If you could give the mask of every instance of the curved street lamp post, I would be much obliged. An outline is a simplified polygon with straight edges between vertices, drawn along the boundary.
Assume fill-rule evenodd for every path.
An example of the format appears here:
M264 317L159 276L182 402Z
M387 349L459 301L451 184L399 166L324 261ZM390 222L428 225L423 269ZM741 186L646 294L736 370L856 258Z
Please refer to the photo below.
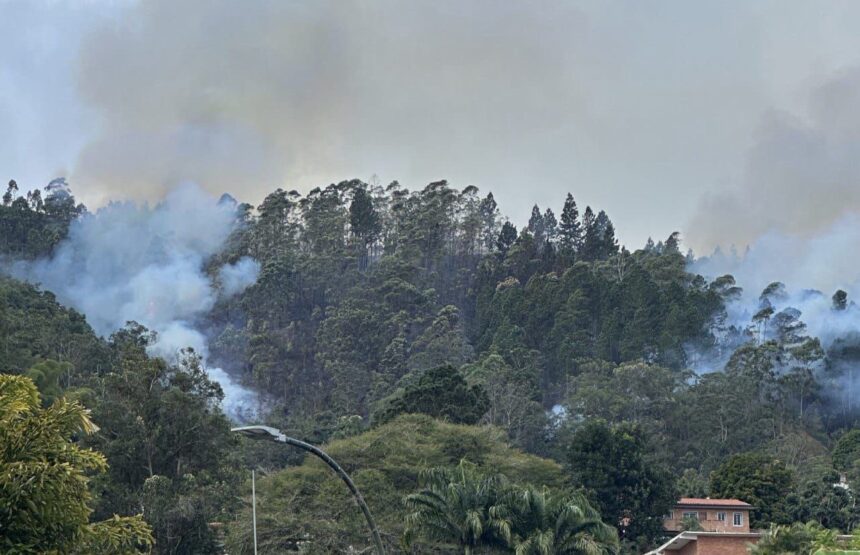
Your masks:
M324 461L342 480L348 487L362 511L372 534L373 539L378 555L386 555L376 524L368 507L359 491L350 477L329 455L315 446L297 439L287 436L279 430L270 426L255 425L234 428L230 430L253 439L260 439L283 443L308 451Z

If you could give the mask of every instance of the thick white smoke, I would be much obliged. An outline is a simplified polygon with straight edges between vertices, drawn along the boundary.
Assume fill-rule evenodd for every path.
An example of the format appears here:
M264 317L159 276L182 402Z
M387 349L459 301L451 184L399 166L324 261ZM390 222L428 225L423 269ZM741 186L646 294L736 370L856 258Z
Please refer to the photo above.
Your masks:
M246 257L241 259L234 264L229 264L222 267L219 272L219 277L221 285L221 294L228 297L239 293L256 282L259 272L259 264L251 258Z
M234 205L219 202L195 185L185 185L172 191L158 204L113 203L72 223L68 238L59 245L52 257L32 262L18 262L13 265L13 274L54 292L60 301L82 311L98 334L107 335L133 320L158 333L158 341L149 348L152 354L174 361L180 349L191 347L206 360L208 350L206 337L196 327L196 321L211 309L219 296L232 296L255 282L259 268L255 260L247 258L219 269L220 291L203 271L204 261L220 249L233 228L235 220ZM209 376L220 383L225 393L224 407L228 413L235 414L252 399L252 393L234 381L222 369L208 368Z
M705 198L687 228L693 248L711 248L715 245L738 245L740 253L719 251L692 264L691 271L713 278L725 274L732 274L744 293L728 306L728 324L746 329L760 308L759 296L768 283L779 282L785 283L785 294L773 300L775 313L789 307L799 310L808 334L819 338L826 347L836 340L860 332L860 309L849 302L860 293L860 260L855 255L860 239L860 108L860 67L852 67L818 80L809 89L807 109L790 112L774 110L762 117L754 143L748 154L744 176L736 189L717 191ZM838 288L848 293L849 305L846 310L833 310L832 296Z
M819 338L826 349L837 340L860 334L860 307L851 300L860 292L860 276L855 250L860 241L860 214L848 214L821 231L806 234L771 231L763 235L742 253L716 251L712 255L700 258L691 264L689 270L711 279L726 274L733 275L744 293L728 304L726 325L748 330L753 325L752 318L761 308L760 294L770 283L780 282L786 286L783 292L768 298L775 313L791 308L799 310L799 318L806 326L804 334ZM708 371L720 369L730 354L729 350L715 357L713 353L698 353L696 366L697 371ZM834 310L833 294L840 289L846 292L848 301L844 310Z
M844 216L820 231L806 234L784 232L773 230L762 235L742 253L716 251L713 255L698 259L692 266L692 271L708 276L731 274L745 291L744 297L748 302L756 301L763 288L775 281L783 282L789 291L801 291L807 289L814 289L825 293L828 303L832 294L838 289L843 289L851 295L860 291L860 261L853 256L860 241L860 215L853 213Z

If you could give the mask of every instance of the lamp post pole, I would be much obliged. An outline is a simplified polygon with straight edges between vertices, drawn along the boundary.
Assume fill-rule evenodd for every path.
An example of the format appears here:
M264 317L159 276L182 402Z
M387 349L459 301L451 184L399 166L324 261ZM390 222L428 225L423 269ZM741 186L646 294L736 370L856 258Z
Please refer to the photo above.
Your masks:
M290 445L311 453L324 461L341 479L349 489L363 513L371 532L378 555L385 555L385 551L375 522L369 508L349 475L327 454L316 446L288 436L276 428L257 425L232 428L232 431L254 439L262 439Z
M256 503L255 480L255 470L252 469L252 511L253 533L253 537L254 555L258 555L257 547L257 537L256 514Z

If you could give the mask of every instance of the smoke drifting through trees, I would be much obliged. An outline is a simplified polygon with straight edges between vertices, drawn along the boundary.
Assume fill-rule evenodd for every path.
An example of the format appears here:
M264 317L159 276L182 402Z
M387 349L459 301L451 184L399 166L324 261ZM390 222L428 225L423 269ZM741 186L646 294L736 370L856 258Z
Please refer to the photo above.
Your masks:
M860 329L860 310L850 305L846 310L833 312L831 296L838 290L847 291L849 303L860 289L860 277L857 270L857 258L850 255L860 241L860 215L847 215L823 231L806 236L772 231L762 236L743 253L717 251L710 256L697 259L691 266L691 271L712 278L727 274L734 276L743 293L738 299L727 306L730 323L737 325L748 324L759 308L759 295L771 282L785 283L787 295L776 309L792 306L802 311L802 320L808 325L809 332L827 342Z
M818 375L829 371L836 393L854 395L853 376L860 367L860 360L852 354L860 336L860 310L852 301L860 291L860 269L854 252L860 239L859 190L860 174L856 161L860 156L860 68L852 68L832 76L811 89L806 110L795 113L772 111L763 118L739 189L714 193L703 201L688 227L693 248L716 245L738 245L696 260L689 270L712 279L729 273L744 291L727 304L725 316L713 325L722 344L716 350L697 354L694 365L699 372L722 369L735 346L754 337L758 342L774 338L784 326L797 327L802 335L818 338L829 357L818 366ZM760 293L775 281L785 284L778 295L770 295L765 303ZM832 297L838 290L847 296L837 303Z
M700 373L723 369L737 347L749 342L760 344L770 340L780 347L783 358L777 357L772 370L782 376L801 368L808 368L822 386L822 398L844 413L854 413L860 404L855 400L860 372L860 307L852 300L860 289L856 257L852 256L860 237L860 216L852 214L844 216L824 230L806 235L772 231L763 235L740 255L733 249L727 254L718 249L710 256L698 259L690 264L689 270L711 279L726 275L735 276L735 293L726 296L725 313L717 317L711 325L717 339L716 348L690 354L691 365ZM812 341L821 341L817 347Z
M129 321L136 321L158 333L158 340L149 348L152 354L175 360L180 349L191 347L205 359L208 354L207 339L196 324L214 305L219 297L237 294L256 280L260 265L248 257L219 269L219 288L203 270L205 260L220 250L236 222L235 205L227 202L219 203L196 186L186 185L171 192L160 202L153 206L130 203L113 203L93 214L88 214L72 223L67 239L60 243L50 258L15 262L11 269L15 276L41 285L55 293L60 301L72 306L86 315L89 322L99 334L109 335ZM226 412L234 413L251 400L252 393L233 381L221 368L209 368L210 376L218 381L224 390Z

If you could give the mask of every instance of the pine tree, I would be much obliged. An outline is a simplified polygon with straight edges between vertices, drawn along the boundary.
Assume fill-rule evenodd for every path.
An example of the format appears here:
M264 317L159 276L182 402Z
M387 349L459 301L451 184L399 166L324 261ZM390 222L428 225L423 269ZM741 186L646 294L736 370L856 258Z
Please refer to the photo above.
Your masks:
M349 208L349 217L350 229L357 242L359 266L362 270L368 266L368 249L376 243L382 232L382 224L380 216L374 206L372 197L362 185L355 188Z
M503 255L507 253L507 252L517 239L517 231L515 226L508 221L506 221L503 225L496 241L496 246L499 252Z
M695 255L692 249L688 247L688 249L685 256L685 260L687 264L691 264L696 261L695 260Z
M649 236L643 248L644 252L650 253L654 252L656 248L655 244L652 238L650 237Z
M480 202L479 210L482 223L482 231L481 233L483 246L488 252L493 250L496 245L496 240L499 234L498 216L499 212L497 204L491 192Z
M664 244L664 248L663 253L680 253L680 232L675 231L667 238Z
M615 232L613 224L605 212L601 210L595 219L595 223L597 238L597 244L595 256L598 259L606 259L618 252L618 243L615 237Z
M537 204L535 204L532 209L531 215L528 224L528 230L532 235L539 251L545 240L545 221Z
M352 200L349 207L349 221L352 232L361 242L365 247L373 243L378 237L381 232L382 227L379 215L373 205L373 200L370 195L364 187L356 187L354 191Z
M558 236L558 222L553 211L549 208L547 208L543 216L545 232L545 238L548 243L554 244Z
M572 195L568 192L564 205L559 226L559 233L561 250L566 254L576 252L580 247L582 240L582 226L580 222L578 209L575 201Z
M578 251L580 258L586 261L593 261L599 256L600 242L600 235L595 215L589 205L583 214L582 223L583 234L582 243Z
M604 251L607 257L609 257L619 253L619 246L618 241L615 235L615 231L614 226L611 221L607 220L607 225L603 234L603 241Z

